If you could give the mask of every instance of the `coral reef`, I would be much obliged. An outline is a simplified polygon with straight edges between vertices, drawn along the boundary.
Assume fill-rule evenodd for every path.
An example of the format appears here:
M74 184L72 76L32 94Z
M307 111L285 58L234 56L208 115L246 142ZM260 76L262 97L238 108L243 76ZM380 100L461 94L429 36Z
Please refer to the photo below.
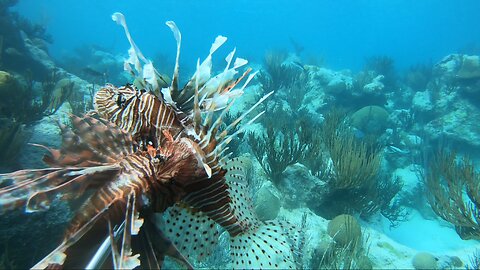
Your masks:
M370 134L374 134L380 136L385 130L388 124L389 114L383 107L377 106L366 106L354 112L351 116L352 125L365 133Z
M292 165L298 161L304 153L306 146L300 139L302 131L302 127L298 125L294 128L286 126L281 130L275 129L272 127L267 127L266 133L260 136L256 136L250 133L248 136L248 141L255 156L260 163L267 174L272 181L277 185L282 179L282 174L289 165Z
M356 218L350 215L343 214L336 217L330 221L327 228L327 232L338 245L346 246L353 242L358 242L361 238L362 234L361 233L361 228Z
M113 55L105 48L93 45L84 45L75 49L74 52L67 55L58 60L58 65L71 73L75 74L88 81L97 85L102 85L106 83L121 84L131 80L131 75L123 71L122 65L124 56L120 55Z
M368 243L369 241L368 237L363 237L360 226L355 218L349 215L340 215L329 222L327 231L333 241L331 242L325 241L321 241L315 250L311 264L312 268L319 269L373 269L373 264L368 256L369 252Z
M46 76L56 65L49 59L45 44L52 43L52 37L46 31L45 27L37 24L33 24L27 19L14 12L10 11L9 7L13 6L18 2L5 0L0 5L0 34L2 41L2 69L20 73L24 72L25 67L29 67L34 75L36 80L39 80Z
M258 215L259 219L265 221L270 220L274 220L277 216L280 210L281 203L279 198L275 195L272 192L268 187L264 185L260 188L256 194L255 203L254 205L255 209L255 213Z
M88 83L58 67L48 54L46 43L52 43L52 39L46 31L45 27L32 23L18 14L10 11L9 7L14 6L17 1L1 1L0 6L0 57L0 94L9 98L0 100L0 116L2 120L1 133L1 144L4 146L1 159L4 166L12 166L17 169L20 164L17 159L28 160L32 158L31 153L35 152L40 155L40 151L20 151L25 143L30 140L30 133L39 138L52 128L39 129L35 128L44 117L55 115L55 120L50 121L50 125L57 125L57 121L61 120L62 116L69 113L80 114L92 108L93 93L94 89L88 90ZM65 102L69 103L70 107L58 112ZM5 142L12 139L11 145Z
M384 55L380 56L373 56L366 59L365 70L372 71L377 75L375 76L383 75L383 83L387 89L391 90L397 87L397 76L394 61L391 57Z
M480 56L475 55L471 56L467 55L463 55L462 62L460 66L460 68L457 72L456 77L460 79L466 80L471 79L479 79L480 77Z
M480 250L478 250L474 252L470 258L469 266L468 264L466 267L466 269L471 270L475 270L480 269Z
M430 79L424 90L411 94L411 111L416 115L417 121L423 123L423 126L416 127L420 130L433 141L447 140L458 145L458 150L470 152L478 151L480 148L480 129L475 121L480 117L480 103L476 97L480 88L480 78L475 77L476 68L475 63L476 56L453 54L444 58L433 66Z
M457 155L453 152L449 152L442 150L433 157L429 171L425 176L426 184L428 188L427 196L433 209L438 216L454 225L457 233L463 239L480 239L480 175L475 170L473 163L468 158L464 157L457 161Z
M438 267L438 263L437 265L438 258L437 258L431 254L426 252L418 252L412 259L412 264L415 269L437 269Z

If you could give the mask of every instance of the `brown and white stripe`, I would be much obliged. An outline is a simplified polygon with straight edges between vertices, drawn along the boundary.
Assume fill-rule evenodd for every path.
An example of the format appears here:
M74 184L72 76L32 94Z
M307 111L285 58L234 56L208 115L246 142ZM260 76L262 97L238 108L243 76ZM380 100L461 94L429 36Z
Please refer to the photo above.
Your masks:
M118 88L108 84L107 86L99 90L95 96L94 103L95 109L100 116L114 123L120 128L132 134L133 137L137 139L146 136L153 136L159 143L162 136L162 130L169 130L174 137L183 130L183 126L177 116L177 112L172 107L150 92L142 91L138 91L133 85L128 85Z

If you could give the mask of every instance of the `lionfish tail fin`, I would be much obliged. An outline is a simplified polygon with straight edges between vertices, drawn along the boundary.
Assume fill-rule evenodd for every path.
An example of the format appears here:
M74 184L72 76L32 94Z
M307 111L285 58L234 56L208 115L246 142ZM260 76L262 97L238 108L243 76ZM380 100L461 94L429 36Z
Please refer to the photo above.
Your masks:
M295 246L291 243L297 238L298 232L295 227L286 222L276 221L271 221L263 222L258 219L253 208L253 204L248 194L248 186L245 171L245 161L241 158L235 158L224 164L227 172L225 177L229 186L234 212L238 219L241 231L232 231L230 241L230 251L234 268L253 269L291 269L296 268Z

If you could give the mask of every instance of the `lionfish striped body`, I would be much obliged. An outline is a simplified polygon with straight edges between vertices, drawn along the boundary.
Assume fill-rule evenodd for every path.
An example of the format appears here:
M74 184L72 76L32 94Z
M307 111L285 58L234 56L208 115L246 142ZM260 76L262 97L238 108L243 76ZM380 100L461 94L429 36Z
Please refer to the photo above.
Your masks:
M72 116L72 130L62 126L62 148L58 150L47 148L50 153L43 160L51 167L47 169L26 170L0 175L0 195L0 211L25 207L27 212L46 210L55 198L70 199L85 198L66 231L63 242L33 268L42 268L60 265L67 267L85 267L85 257L79 255L89 250L97 264L90 264L86 267L103 265L97 258L100 251L112 254L112 268L133 268L140 265L146 268L160 268L166 254L192 269L191 261L204 258L211 252L219 237L218 225L231 236L231 253L234 267L249 268L280 268L295 267L292 246L287 240L285 230L293 230L278 223L262 223L255 217L244 194L243 176L239 160L228 161L225 152L229 141L243 129L232 132L245 117L270 94L265 96L227 127L221 129L222 119L253 76L248 69L241 77L235 78L236 69L246 64L246 60L236 59L231 67L234 51L226 57L227 66L223 72L211 78L211 54L225 42L226 38L219 36L213 44L207 59L197 66L197 71L183 89L178 89L178 59L181 36L174 22L167 22L177 41L177 59L171 87L161 90L162 96L153 95L156 85L156 72L151 62L146 59L132 40L123 16L116 12L112 18L124 27L131 46L130 57L124 65L127 70L141 78L146 89L138 90L133 84L117 88L108 84L95 95L95 111L81 117ZM246 76L246 81L240 89L235 88ZM160 223L156 213L164 213ZM103 243L97 241L99 237L106 238ZM254 121L261 113L248 122Z

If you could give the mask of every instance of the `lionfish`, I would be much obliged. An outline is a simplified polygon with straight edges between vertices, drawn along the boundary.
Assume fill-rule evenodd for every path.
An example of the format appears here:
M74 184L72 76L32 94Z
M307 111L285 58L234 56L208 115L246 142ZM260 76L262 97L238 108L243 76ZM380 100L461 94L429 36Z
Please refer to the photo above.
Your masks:
M187 268L193 268L193 263L211 255L221 233L226 231L230 237L230 251L233 268L296 268L295 228L279 221L260 222L252 211L250 199L245 196L246 183L240 159L229 159L227 144L240 132L264 112L258 114L240 128L240 122L272 93L266 95L227 126L224 122L226 114L254 76L249 69L239 76L237 69L247 64L246 59L234 58L235 48L226 58L227 65L221 73L212 77L212 55L227 39L219 35L212 45L209 54L203 62L198 61L196 71L183 88L179 89L179 60L181 33L173 21L166 23L173 33L177 44L176 60L171 85L157 93L159 75L151 61L145 58L131 37L124 16L116 12L111 18L123 27L131 47L123 68L136 76L136 83L118 87L107 85L96 93L94 100L94 110L81 117L71 116L71 128L61 125L62 145L60 149L53 149L43 146L48 152L43 159L50 168L22 170L0 175L0 212L21 208L27 212L46 211L55 199L82 201L65 232L62 243L32 268L81 267L94 268L104 266L120 269L140 267L147 268L161 268L167 254Z

